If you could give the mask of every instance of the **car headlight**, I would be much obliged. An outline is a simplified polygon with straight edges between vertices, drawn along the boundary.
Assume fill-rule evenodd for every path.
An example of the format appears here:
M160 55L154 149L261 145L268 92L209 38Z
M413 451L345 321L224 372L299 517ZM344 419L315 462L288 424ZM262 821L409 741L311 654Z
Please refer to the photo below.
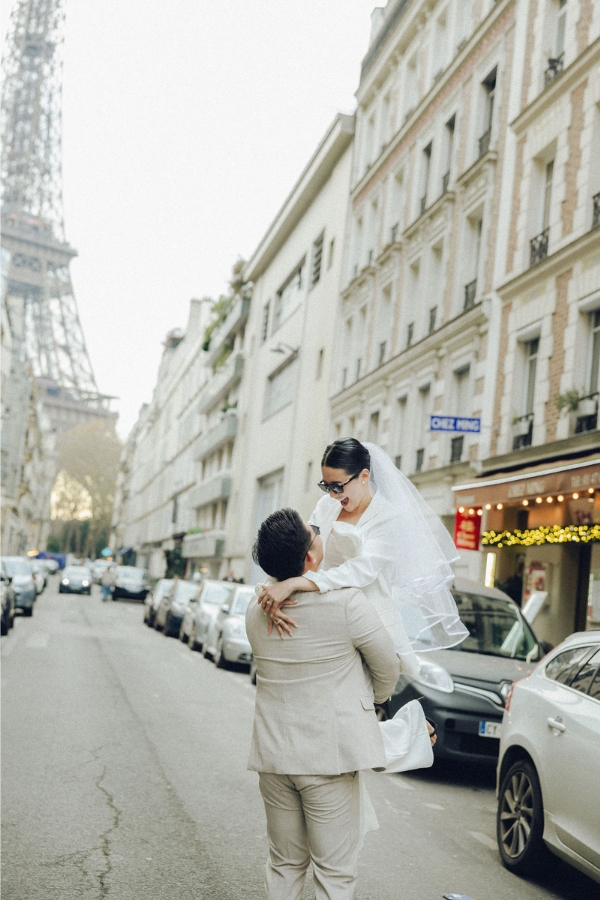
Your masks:
M62 580L62 584L64 585L68 585L69 584L69 580L70 579L66 578Z
M422 662L420 668L418 675L412 676L417 683L448 693L454 692L454 684L451 676L448 671L441 666L431 662Z
M85 587L89 586L89 581L85 580L83 581L82 582L82 586Z

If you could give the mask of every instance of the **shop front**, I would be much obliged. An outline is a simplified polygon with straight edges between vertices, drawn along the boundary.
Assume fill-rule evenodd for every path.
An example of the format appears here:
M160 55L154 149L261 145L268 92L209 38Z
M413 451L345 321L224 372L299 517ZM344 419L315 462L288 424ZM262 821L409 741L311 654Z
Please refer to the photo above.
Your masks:
M538 637L555 645L574 631L600 628L600 459L538 467L454 487L456 511L455 541L459 549L480 550L482 578L487 585L499 587L535 616L533 626Z

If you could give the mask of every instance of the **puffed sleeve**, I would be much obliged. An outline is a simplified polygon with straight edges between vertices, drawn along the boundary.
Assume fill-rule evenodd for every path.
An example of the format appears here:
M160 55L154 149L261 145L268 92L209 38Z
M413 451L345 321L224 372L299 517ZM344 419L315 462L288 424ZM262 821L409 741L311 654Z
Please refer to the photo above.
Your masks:
M386 522L381 522L372 526L368 533L363 536L358 554L340 565L322 572L307 572L303 575L315 583L319 591L324 592L330 590L347 587L353 587L362 588L374 582L383 568L388 568L394 556L394 546L392 532L386 526Z

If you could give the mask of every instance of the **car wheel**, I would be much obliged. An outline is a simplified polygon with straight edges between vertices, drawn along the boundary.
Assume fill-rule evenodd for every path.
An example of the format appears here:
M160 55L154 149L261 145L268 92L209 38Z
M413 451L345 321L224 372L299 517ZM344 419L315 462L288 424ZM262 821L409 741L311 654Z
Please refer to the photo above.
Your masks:
M199 650L200 646L197 641L195 632L195 628L193 624L192 624L188 640L188 645L191 651L195 651Z
M217 641L215 652L213 658L213 660L217 668L221 669L226 668L228 664L223 652L223 636L221 635Z
M32 606L28 608L24 608L22 611L23 615L27 617L31 617L33 614L33 606Z
M208 642L206 639L202 647L202 654L205 659L212 659L212 654L209 652L208 647Z
M165 636L171 636L171 618L170 613L168 613L165 619L164 632Z
M3 636L7 635L10 627L9 620L4 618L1 619L0 626L0 634Z
M504 777L500 788L497 818L497 840L502 862L506 868L518 875L526 876L539 870L549 855L543 840L544 821L542 796L538 776L534 766L529 760L522 759L513 764Z
M154 622L154 629L158 631L162 631L162 628L159 622L158 616L156 616Z

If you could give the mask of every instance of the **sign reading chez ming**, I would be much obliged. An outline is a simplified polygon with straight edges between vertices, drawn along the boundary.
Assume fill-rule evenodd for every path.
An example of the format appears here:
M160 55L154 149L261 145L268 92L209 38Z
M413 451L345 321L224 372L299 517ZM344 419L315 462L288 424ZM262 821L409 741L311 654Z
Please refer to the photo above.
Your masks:
M430 415L430 431L439 431L469 433L479 433L481 425L481 418L475 418L444 416Z

